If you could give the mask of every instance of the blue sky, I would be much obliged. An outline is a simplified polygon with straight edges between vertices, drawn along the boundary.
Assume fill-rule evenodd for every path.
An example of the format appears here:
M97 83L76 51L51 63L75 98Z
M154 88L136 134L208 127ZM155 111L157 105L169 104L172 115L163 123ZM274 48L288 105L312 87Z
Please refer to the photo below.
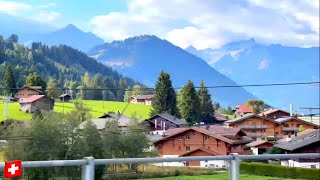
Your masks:
M106 41L121 40L133 36L145 34L154 34L175 44L183 48L192 45L198 49L211 48L218 48L228 42L252 38L255 38L258 42L267 44L276 43L291 46L307 47L312 46L319 46L319 0L313 0L198 0L0 0L0 15L7 15L34 21L42 25L48 25L60 28L69 24L74 24L84 31L89 31L94 33Z

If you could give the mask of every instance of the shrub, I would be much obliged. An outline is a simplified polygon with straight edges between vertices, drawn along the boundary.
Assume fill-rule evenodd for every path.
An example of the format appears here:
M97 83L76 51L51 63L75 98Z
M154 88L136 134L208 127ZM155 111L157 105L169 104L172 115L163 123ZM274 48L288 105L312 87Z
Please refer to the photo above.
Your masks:
M264 176L268 176L284 178L303 179L314 180L318 180L320 176L320 171L317 169L298 168L275 165L261 163L253 162L249 163L247 162L241 162L240 165L240 171L241 173L257 175Z

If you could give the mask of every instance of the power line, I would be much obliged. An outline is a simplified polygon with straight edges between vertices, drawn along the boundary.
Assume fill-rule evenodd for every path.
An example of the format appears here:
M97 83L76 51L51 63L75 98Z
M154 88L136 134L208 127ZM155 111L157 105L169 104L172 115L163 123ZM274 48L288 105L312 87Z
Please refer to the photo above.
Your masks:
M285 86L304 85L314 85L319 84L320 86L320 81L316 81L318 82L301 82L281 83L275 83L257 84L253 84L233 85L220 85L210 86L206 86L204 87L210 89L221 88L231 88L250 87L258 87L277 86ZM48 88L45 90L75 90L79 91L84 90L82 91L93 90L101 90L120 91L132 91L135 89L131 88L58 88L52 89ZM143 87L139 88L143 91L149 90L153 90L156 88ZM8 88L0 87L0 90L8 89L13 90L18 90L22 88ZM183 87L175 87L172 89L180 89ZM197 86L194 88L198 89L202 87Z

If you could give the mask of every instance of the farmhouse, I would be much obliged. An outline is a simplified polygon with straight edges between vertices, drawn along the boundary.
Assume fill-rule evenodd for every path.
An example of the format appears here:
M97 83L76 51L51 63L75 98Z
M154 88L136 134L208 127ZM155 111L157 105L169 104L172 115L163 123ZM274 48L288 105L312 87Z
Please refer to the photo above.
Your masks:
M19 99L23 98L27 98L34 95L41 95L42 93L41 88L41 86L39 90L39 87L31 87L33 86L29 87L25 86L26 87L23 87L16 93L15 98Z
M253 113L253 108L252 106L248 106L244 104L239 104L241 105L237 105L235 109L234 109L236 117L241 117L247 114Z
M68 94L61 94L59 97L60 101L63 102L69 102L71 100L71 96Z
M130 97L130 103L138 104L151 105L152 105L152 101L155 96L152 94L150 95L138 95Z
M159 140L154 142L154 144L160 157L166 157L193 156L200 156L205 154L208 155L228 155L232 153L247 154L252 154L252 151L244 151L245 144L246 144L252 141L252 139L247 137L245 133L238 128L227 128L220 126L205 126L201 127L177 128L166 131L163 138ZM226 167L227 164L224 162L201 162L197 162L187 163L178 162L180 163L165 163L161 165L174 166L201 166Z
M237 127L235 128L240 128L245 131L247 135L255 139L265 137L272 139L279 139L288 137L295 136L300 128L305 129L317 129L318 125L305 121L295 117L291 117L279 118L274 120L270 119L257 115L253 114L249 114L242 117L227 121L226 122L227 125L232 128Z
M43 95L34 95L27 98L21 98L19 102L20 104L20 110L27 113L32 113L39 109L47 111L53 111L54 105L54 99L52 99Z
M188 124L184 121L178 118L167 113L162 113L145 120L144 123L148 125L147 126L152 133L153 131L153 134L162 134L167 130L173 128L178 128L187 126Z
M105 129L106 123L112 121L116 120L118 123L118 127L122 130L126 130L127 128L133 120L128 117L124 115L120 115L120 113L116 114L111 113L107 114L106 114L96 119L91 119L92 123L95 124L95 125L99 131L101 131ZM83 129L88 122L88 120L86 120L79 125L79 129Z
M266 153L269 148L270 150L273 146L273 144L272 143L265 140L263 140L259 139L259 140L254 141L246 145L248 147L250 147L253 152L254 155L257 155Z
M289 141L284 143L280 143L273 146L279 148L285 151L285 153L289 154L294 153L320 153L320 132L317 128L316 130L310 130L303 134L293 138ZM315 168L320 168L320 158L316 158L318 159L297 159L283 160L281 161L281 165L285 166L294 167Z

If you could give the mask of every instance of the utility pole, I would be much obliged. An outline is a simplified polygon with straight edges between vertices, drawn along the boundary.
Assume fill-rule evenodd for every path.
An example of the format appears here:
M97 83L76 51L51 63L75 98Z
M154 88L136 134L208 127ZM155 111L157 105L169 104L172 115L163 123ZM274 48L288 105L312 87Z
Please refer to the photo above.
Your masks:
M309 110L310 114L310 120L312 124L313 118L312 120L312 116L316 115L314 114L312 114L312 110L318 110L319 112L320 108L318 107L300 107L300 109L304 109Z

